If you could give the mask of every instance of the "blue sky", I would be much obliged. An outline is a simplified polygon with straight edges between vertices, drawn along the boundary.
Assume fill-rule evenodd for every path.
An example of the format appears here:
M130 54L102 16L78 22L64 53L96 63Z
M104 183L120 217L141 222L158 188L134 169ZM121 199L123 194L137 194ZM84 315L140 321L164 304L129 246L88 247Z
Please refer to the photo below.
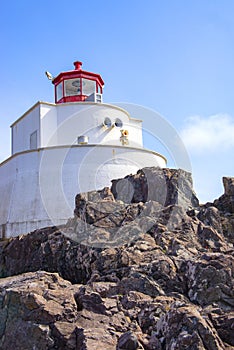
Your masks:
M183 139L189 153L192 166L195 189L201 201L213 200L223 193L221 176L234 176L233 152L234 148L234 68L234 23L233 19L234 5L233 0L180 0L112 1L108 0L92 1L37 1L16 1L0 2L0 38L1 42L0 71L1 80L0 89L1 99L0 122L0 162L10 154L10 132L9 125L35 103L39 100L53 102L53 89L43 73L48 70L55 75L62 71L73 69L73 60L82 60L84 69L100 73L105 81L104 102L130 102L150 108L160 113L173 126ZM145 143L148 148L153 147L153 141L146 138Z

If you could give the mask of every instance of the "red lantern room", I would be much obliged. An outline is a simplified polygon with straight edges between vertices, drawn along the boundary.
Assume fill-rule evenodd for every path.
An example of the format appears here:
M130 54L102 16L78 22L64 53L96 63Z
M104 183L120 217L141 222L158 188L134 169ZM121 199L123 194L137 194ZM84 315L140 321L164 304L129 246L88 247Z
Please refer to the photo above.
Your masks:
M63 72L56 77L52 81L55 86L55 103L63 103L70 102L85 101L102 102L102 91L104 84L104 82L99 74L94 73L85 71L81 69L82 63L81 61L74 62L75 69L71 71Z

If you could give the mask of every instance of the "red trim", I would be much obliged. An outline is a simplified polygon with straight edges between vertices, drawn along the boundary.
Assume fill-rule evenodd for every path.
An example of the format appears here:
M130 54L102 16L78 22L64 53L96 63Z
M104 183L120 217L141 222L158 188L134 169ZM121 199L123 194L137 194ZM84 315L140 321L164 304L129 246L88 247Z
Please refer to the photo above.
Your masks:
M66 96L62 97L59 101L56 101L56 103L60 104L58 103L74 102L79 102L79 101L81 102L86 100L87 96L85 95L81 95L77 96Z
M65 84L63 79L62 84L62 95L65 96Z
M101 86L104 86L104 82L100 75L98 74L80 70L72 70L74 71L63 72L53 79L52 83L56 85L57 84L61 81L67 79L78 78L78 77L90 79L98 81Z
M81 70L82 62L80 61L76 61L73 63L75 67L75 70Z

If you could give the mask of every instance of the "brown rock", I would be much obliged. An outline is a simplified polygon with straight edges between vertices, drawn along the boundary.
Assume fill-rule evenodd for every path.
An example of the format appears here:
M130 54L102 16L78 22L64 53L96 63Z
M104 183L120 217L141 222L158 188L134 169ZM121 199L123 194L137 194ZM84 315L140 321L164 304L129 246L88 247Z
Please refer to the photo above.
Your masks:
M234 212L234 178L228 177L223 177L223 181L225 192L220 198L215 201L214 200L214 205L220 210L223 212L228 212L233 214Z
M234 178L232 177L223 177L223 183L225 192L224 194L228 196L234 196Z
M117 348L117 350L136 350L142 348L139 343L137 337L132 331L128 331L128 332L121 335L118 341Z
M1 280L0 285L0 290L1 304L0 313L1 325L5 328L1 328L0 349L31 349L52 348L56 341L53 336L52 325L58 321L68 322L75 321L76 305L71 288L71 283L62 279L56 274L51 274L43 272L38 272L34 273L29 273L18 276L11 277Z

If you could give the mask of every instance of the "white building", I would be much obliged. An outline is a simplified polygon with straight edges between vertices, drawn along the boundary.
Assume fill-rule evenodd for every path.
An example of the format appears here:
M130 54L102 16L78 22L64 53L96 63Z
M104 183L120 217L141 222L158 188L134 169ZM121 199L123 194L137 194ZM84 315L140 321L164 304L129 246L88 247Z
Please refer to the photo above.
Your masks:
M81 69L82 62L74 62L75 70L61 73L51 81L55 86L55 103L38 102L11 125L12 135L12 156L0 164L0 237L16 236L42 227L66 223L67 219L73 216L75 194L109 186L111 179L122 177L131 173L135 173L138 169L149 166L166 167L166 159L158 153L144 149L142 139L142 121L131 118L128 112L116 106L102 103L102 91L104 83L100 75L85 71Z

